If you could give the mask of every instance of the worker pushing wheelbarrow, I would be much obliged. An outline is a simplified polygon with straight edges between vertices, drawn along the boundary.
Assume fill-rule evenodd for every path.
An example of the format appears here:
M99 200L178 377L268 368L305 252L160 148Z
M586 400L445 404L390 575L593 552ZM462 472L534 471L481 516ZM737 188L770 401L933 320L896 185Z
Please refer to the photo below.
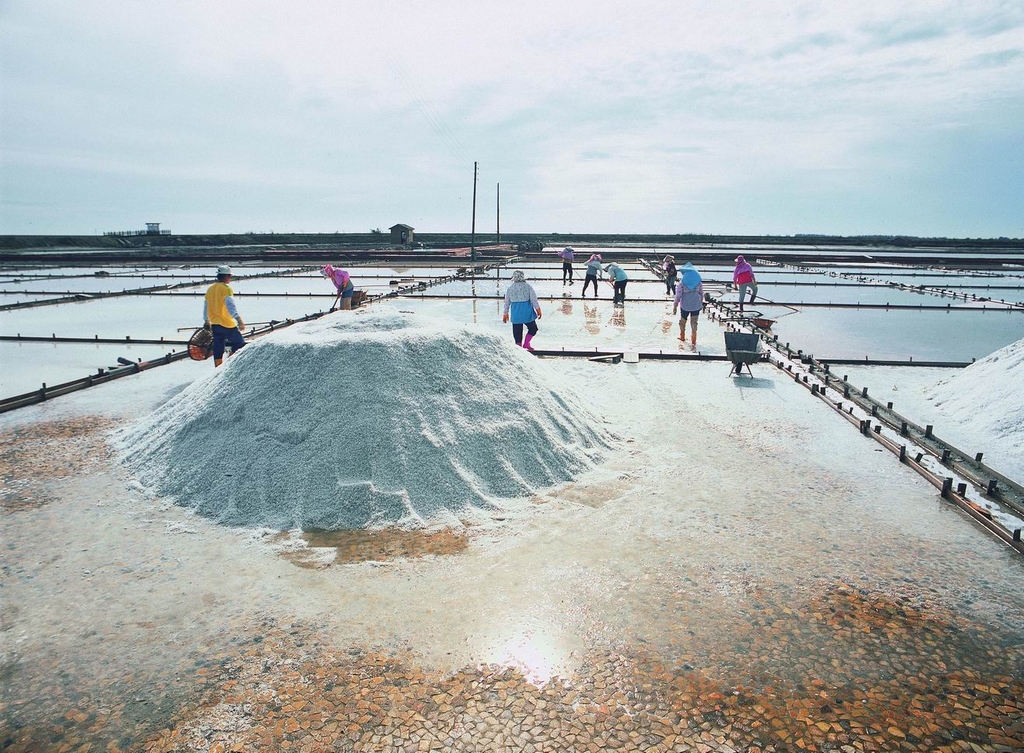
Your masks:
M762 360L762 353L760 349L760 335L752 333L727 332L724 334L727 354L733 365L729 375L741 375L743 366L747 367L748 374L753 377L749 364Z

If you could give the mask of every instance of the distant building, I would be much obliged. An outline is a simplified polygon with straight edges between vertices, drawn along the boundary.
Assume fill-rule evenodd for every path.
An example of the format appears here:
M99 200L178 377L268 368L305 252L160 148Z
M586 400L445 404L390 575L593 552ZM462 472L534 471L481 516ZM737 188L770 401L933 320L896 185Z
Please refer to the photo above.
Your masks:
M404 224L397 224L390 227L390 240L394 243L399 243L404 245L413 243L414 239L414 228Z
M113 231L103 232L103 236L113 236L124 237L148 235L172 235L171 231L167 229L160 229L160 222L145 222L146 230Z

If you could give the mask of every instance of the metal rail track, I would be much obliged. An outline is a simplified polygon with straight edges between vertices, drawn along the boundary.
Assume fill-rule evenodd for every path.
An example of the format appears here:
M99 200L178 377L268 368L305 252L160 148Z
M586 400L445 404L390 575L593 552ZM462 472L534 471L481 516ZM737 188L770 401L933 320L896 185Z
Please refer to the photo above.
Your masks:
M0 413L8 412L117 379L188 358L187 350L173 351L161 357L111 369L100 369L97 374L51 386L43 383L40 389L0 400ZM292 325L317 319L329 313L321 311L294 319L287 319L254 329L247 333L250 338L259 337ZM489 268L494 265L475 266L463 272L437 279L428 283L418 283L417 289L445 283ZM402 289L374 296L368 296L363 305L398 296ZM113 340L119 344L146 344L145 340ZM104 342L96 339L62 338L68 341ZM38 338L46 342L53 342L54 338ZM175 344L167 341L156 341L156 344Z
M922 427L893 410L891 401L884 405L868 395L867 387L857 390L844 376L841 380L831 376L829 365L792 349L788 343L780 347L777 337L769 338L764 330L747 321L744 327L732 306L712 297L708 302L728 328L743 329L757 333L769 348L777 349L779 357L766 359L774 366L803 386L858 428L860 432L878 442L940 490L940 497L956 505L992 534L1020 553L1024 553L1021 528L1009 530L996 521L988 510L968 498L967 483L972 484L980 495L1020 517L1024 517L1024 487L984 464L981 452L973 456L937 436L931 426ZM925 454L934 459L940 466L967 480L954 487L955 477L940 475L922 463ZM921 450L915 454L908 451L908 447L883 434L883 425ZM842 389L842 400L832 400L828 393L839 385ZM807 373L801 374L795 365L808 365ZM660 271L647 261L648 268L657 275ZM854 415L854 404L864 416ZM844 411L844 401L853 404Z
M170 294L180 290L206 284L210 279L197 282L186 282L157 286L153 286L117 291L90 293L73 293L63 291L53 293L61 297L57 298L27 301L0 305L0 311L5 311L102 299L131 296ZM259 273L251 275L239 276L238 280L290 276L286 272ZM201 295L205 293L197 291L183 294ZM20 294L27 291L15 291Z
M97 335L92 338L78 337L59 337L54 333L50 337L40 336L24 336L20 334L13 336L0 336L0 342L35 342L58 343L103 344L150 345L167 345L188 346L188 340L168 340L164 338L156 339L134 339L127 335L124 339L112 338L101 338Z

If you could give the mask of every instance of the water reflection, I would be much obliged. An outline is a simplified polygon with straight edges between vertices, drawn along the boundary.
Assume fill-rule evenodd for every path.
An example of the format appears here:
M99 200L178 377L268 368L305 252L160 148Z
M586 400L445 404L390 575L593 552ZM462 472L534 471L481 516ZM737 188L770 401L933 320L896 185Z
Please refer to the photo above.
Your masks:
M504 643L497 646L488 663L492 663L520 670L529 681L539 685L547 682L556 674L558 666L567 658L564 654L547 635L538 633L533 628L520 628L506 639Z
M601 330L601 325L599 320L598 307L595 305L589 305L584 302L583 307L585 321L584 326L588 334L593 335L598 335Z

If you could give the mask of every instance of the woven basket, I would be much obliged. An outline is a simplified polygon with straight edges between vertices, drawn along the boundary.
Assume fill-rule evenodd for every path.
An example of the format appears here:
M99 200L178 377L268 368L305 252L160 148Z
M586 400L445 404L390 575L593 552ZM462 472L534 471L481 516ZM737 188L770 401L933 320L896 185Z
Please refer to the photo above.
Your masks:
M192 335L189 341L188 348L189 355L192 360L201 361L206 360L211 357L212 353L213 338L211 330L203 328L198 328Z

